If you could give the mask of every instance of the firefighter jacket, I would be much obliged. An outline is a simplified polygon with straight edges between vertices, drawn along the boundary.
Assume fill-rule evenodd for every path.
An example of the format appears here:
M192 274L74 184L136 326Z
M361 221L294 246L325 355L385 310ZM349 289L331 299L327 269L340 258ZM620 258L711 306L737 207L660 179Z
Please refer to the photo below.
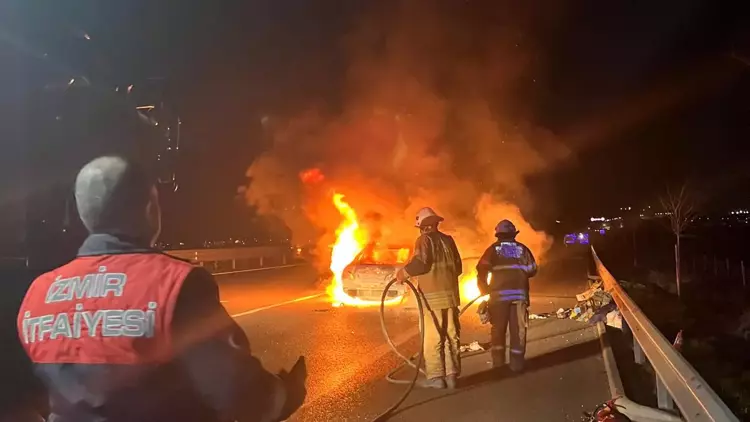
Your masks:
M220 304L217 284L207 271L162 253L114 236L98 234L88 237L73 261L36 279L27 292L20 309L17 321L19 337L34 366L34 370L49 392L51 422L69 422L248 421L274 420L270 415L278 410L279 379L264 370L259 361L251 356L245 335Z
M490 299L498 301L529 301L529 278L536 275L537 267L534 257L528 248L521 243L514 240L499 240L486 249L477 265L477 283L480 290L483 294L491 294ZM488 274L492 275L490 284L488 284Z
M438 231L424 233L417 239L413 256L403 269L411 276L417 277L419 288L431 309L445 309L460 306L460 300L458 279L462 271L462 262L453 237Z

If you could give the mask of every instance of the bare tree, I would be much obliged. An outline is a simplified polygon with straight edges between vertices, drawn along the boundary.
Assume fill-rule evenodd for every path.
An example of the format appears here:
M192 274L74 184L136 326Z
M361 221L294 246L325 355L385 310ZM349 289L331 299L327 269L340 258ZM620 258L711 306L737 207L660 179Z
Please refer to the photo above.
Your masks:
M668 189L665 196L661 198L661 204L668 217L670 228L676 239L675 248L675 269L677 292L678 296L681 296L681 239L682 235L693 220L696 214L697 200L695 194L689 189L687 184L683 184L677 192Z

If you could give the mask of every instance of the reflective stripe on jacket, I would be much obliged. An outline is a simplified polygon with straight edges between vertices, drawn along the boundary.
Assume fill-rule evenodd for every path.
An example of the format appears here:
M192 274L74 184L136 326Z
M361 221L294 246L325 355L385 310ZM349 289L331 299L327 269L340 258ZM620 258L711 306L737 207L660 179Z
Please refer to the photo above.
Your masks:
M416 276L421 292L432 309L443 309L460 306L458 278L462 272L462 264L460 255L452 237L438 231L423 233L417 240L414 255L410 261L405 267L405 271L411 276Z
M490 299L502 301L529 301L529 278L534 276L538 270L534 257L528 248L520 242L512 241L498 241L486 249L477 265L477 283L481 292L491 294ZM488 274L491 274L491 280L488 284Z

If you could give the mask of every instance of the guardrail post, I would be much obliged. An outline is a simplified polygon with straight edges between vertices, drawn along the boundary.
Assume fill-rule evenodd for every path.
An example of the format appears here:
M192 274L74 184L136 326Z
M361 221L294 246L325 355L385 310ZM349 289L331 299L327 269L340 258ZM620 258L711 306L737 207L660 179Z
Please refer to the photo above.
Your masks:
M632 331L631 327L627 323L624 319L623 322L623 332L629 332L633 340L633 351L634 359L635 363L641 365L645 363L645 356L643 351L635 336Z
M286 254L283 254L282 257L282 265L286 265L287 263L287 258Z
M263 263L264 259L262 255L259 259L259 266L262 267L263 267Z
M232 259L232 270L236 270L236 259Z
M645 363L646 359L642 348L635 337L633 339L633 349L634 359L635 363L641 365Z
M674 410L674 402L671 396L666 387L658 375L655 375L656 379L656 383L657 403L658 407L663 410Z

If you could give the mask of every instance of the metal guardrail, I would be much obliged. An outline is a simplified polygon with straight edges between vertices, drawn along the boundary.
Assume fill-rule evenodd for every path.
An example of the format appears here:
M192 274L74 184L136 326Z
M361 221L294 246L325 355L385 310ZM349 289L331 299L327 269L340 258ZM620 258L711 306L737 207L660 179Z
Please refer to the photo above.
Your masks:
M253 269L264 268L270 263L274 266L284 266L294 262L294 256L293 251L290 247L270 246L262 246L258 247L236 248L201 249L179 250L168 250L164 252L178 258L190 261L198 265L205 266L210 263L214 270L218 270L221 264L231 264L226 269L234 271L239 270L243 263L247 263L253 260Z
M603 264L592 247L592 254L597 271L606 291L611 294L623 318L633 335L635 362L642 364L648 359L656 374L657 399L659 408L671 411L676 403L684 420L692 422L715 421L729 422L739 420L697 372L652 323L629 296Z

